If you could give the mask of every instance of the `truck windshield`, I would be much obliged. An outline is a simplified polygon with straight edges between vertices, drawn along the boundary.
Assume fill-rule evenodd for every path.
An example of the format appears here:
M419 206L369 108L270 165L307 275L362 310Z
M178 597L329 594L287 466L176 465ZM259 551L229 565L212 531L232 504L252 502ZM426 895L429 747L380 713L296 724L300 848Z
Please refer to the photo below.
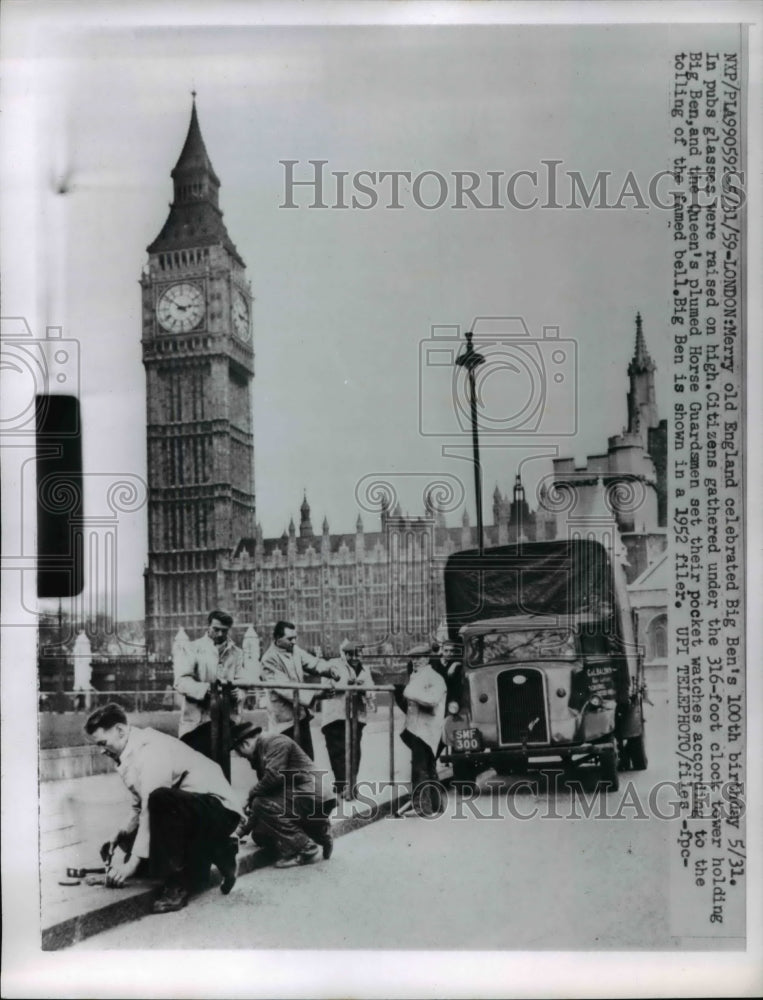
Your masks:
M466 650L467 660L470 666L482 666L497 662L512 662L542 659L569 660L575 659L577 655L574 632L570 629L539 629L535 630L498 631L480 634L466 637Z

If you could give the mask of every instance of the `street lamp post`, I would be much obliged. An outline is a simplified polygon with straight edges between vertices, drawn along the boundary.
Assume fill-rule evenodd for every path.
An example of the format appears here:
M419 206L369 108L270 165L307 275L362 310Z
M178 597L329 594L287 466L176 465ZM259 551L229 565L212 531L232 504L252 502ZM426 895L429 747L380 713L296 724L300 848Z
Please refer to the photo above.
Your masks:
M476 367L484 363L485 358L474 350L472 342L473 332L465 332L466 346L456 359L456 365L466 368L469 390L470 414L471 419L477 520L478 549L479 555L483 555L484 547L482 505L481 467L480 465L475 376Z

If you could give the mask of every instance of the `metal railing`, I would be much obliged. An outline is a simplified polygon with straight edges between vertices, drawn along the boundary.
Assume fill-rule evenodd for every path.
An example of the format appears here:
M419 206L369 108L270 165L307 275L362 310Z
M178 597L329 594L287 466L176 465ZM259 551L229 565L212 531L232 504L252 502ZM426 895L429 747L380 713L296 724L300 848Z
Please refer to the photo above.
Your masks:
M345 774L348 789L352 790L356 783L359 762L357 758L360 699L365 693L389 693L388 716L389 779L392 787L395 779L394 718L394 686L389 684L361 685L278 682L247 682L235 681L229 685L243 691L266 692L272 690L290 690L292 694L293 738L301 746L299 722L302 708L299 695L303 689L330 696L340 693L345 693ZM176 690L168 688L162 691L141 689L99 691L95 689L46 693L47 699L39 705L40 711L59 713L65 711L64 702L69 701L69 711L89 712L99 706L115 699L128 703L122 706L129 712L154 711L177 711L182 697ZM212 755L230 781L231 727L229 699L223 695L224 684L217 680L210 688L210 711Z
M306 690L330 696L340 692L345 692L345 773L348 790L353 790L357 780L358 762L356 752L358 746L359 698L366 693L375 692L389 693L388 721L389 779L392 788L395 779L394 750L394 685L352 685L333 683L329 685L312 683L264 682L253 683L243 682L233 682L234 687L244 690L292 690L293 739L300 745L299 723L302 707L300 700L300 691ZM221 755L225 755L226 749L223 744L218 744ZM227 758L231 748L227 747Z

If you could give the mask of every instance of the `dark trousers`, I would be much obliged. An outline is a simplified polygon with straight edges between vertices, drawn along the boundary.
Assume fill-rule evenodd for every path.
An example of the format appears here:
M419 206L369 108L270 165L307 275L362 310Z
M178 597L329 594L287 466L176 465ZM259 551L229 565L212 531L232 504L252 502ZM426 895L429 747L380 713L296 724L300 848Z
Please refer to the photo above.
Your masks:
M298 736L295 736L293 725L287 729L282 731L282 734L296 741L309 758L314 761L314 751L310 727L310 718L299 719L298 732Z
M208 721L182 736L181 740L193 749L219 764L226 778L230 779L230 754L220 756L220 750L216 753L212 745L212 723Z
M150 857L152 874L167 884L190 889L205 882L211 864L222 860L234 850L235 845L230 838L240 819L238 814L225 808L218 798L210 794L192 793L170 788L156 788L148 797L150 840Z
M206 722L180 737L181 741L193 749L210 759L214 759L212 751L211 740L211 722Z
M331 841L330 822L326 812L335 802L323 804L311 798L303 797L295 801L281 794L274 796L255 796L250 803L250 817L252 837L261 847L271 849L283 858L301 853L311 846L311 841L321 845Z
M332 722L322 728L330 762L334 777L334 791L341 792L348 790L348 777L346 773L345 763L346 733L347 725L346 720L339 719ZM361 743L362 733L365 723L357 723L356 737L352 751L355 764L355 773L352 777L353 785L357 778L361 756Z
M422 815L435 815L442 812L444 806L442 786L438 780L435 763L435 756L428 744L407 730L403 730L401 738L411 751L411 782L412 786L411 799L415 811Z

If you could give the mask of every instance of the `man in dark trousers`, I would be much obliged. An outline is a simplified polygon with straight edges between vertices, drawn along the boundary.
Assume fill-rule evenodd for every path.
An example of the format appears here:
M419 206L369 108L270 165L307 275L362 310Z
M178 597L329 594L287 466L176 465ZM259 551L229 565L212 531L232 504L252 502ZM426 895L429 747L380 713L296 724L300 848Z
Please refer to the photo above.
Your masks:
M450 707L454 702L460 705L462 699L463 681L463 646L447 639L438 646L433 647L436 654L430 659L430 667L442 677L446 684L446 715L452 711ZM439 758L446 744L441 736L435 756L435 760Z
M351 749L351 764L355 773L351 776L345 773L348 730L353 728L346 719L347 698L345 691L335 691L332 682L321 704L321 727L325 740L331 766L334 776L334 790L338 796L351 800L355 793L355 782L360 763L362 733L366 723L368 708L375 712L375 699L372 692L363 692L362 687L373 686L373 678L368 668L363 665L361 657L362 644L346 639L342 644L339 657L328 662L334 671L336 681L341 685L355 686L360 689L357 694L353 694L351 707L355 714L354 737Z
M234 685L234 681L255 680L247 677L242 651L232 640L229 634L233 624L232 616L219 609L213 609L208 616L208 626L205 635L190 645L186 661L175 680L175 689L183 696L178 735L191 748L214 760L220 747L213 747L211 713L213 700L220 699L226 702L231 722L239 722L244 693ZM225 768L227 763L222 759L217 761Z
M232 747L242 756L249 760L259 779L249 792L246 821L237 831L240 838L250 832L254 841L277 854L276 867L285 868L310 864L318 860L319 848L327 861L332 855L333 843L329 815L337 801L324 786L326 777L294 740L284 734L263 734L261 727L247 722L233 728Z
M395 685L395 699L398 705L406 714L405 726L401 734L401 740L411 749L411 801L415 812L420 815L431 816L439 814L444 809L442 789L437 776L435 758L442 735L447 689L445 679L430 666L431 648L426 645L420 645L409 651L409 677L406 686Z
M328 663L308 653L297 645L297 632L294 623L286 621L277 621L274 627L273 642L261 659L261 678L263 682L296 684L307 683L319 683L322 677L337 679L336 673ZM310 727L311 714L310 709L316 694L314 690L301 689L298 693L298 722L295 733L294 704L294 690L290 688L268 689L270 705L270 727L296 740L309 758L315 758Z
M179 740L149 727L141 728L130 725L123 709L117 702L111 702L92 713L86 721L85 730L92 742L117 764L117 770L133 797L132 812L127 822L104 847L110 861L105 884L117 887L146 867L163 882L161 894L153 903L153 913L178 911L186 905L191 891L202 886L213 862L222 874L221 892L227 895L235 884L237 841L231 836L244 815L239 800L217 764Z

